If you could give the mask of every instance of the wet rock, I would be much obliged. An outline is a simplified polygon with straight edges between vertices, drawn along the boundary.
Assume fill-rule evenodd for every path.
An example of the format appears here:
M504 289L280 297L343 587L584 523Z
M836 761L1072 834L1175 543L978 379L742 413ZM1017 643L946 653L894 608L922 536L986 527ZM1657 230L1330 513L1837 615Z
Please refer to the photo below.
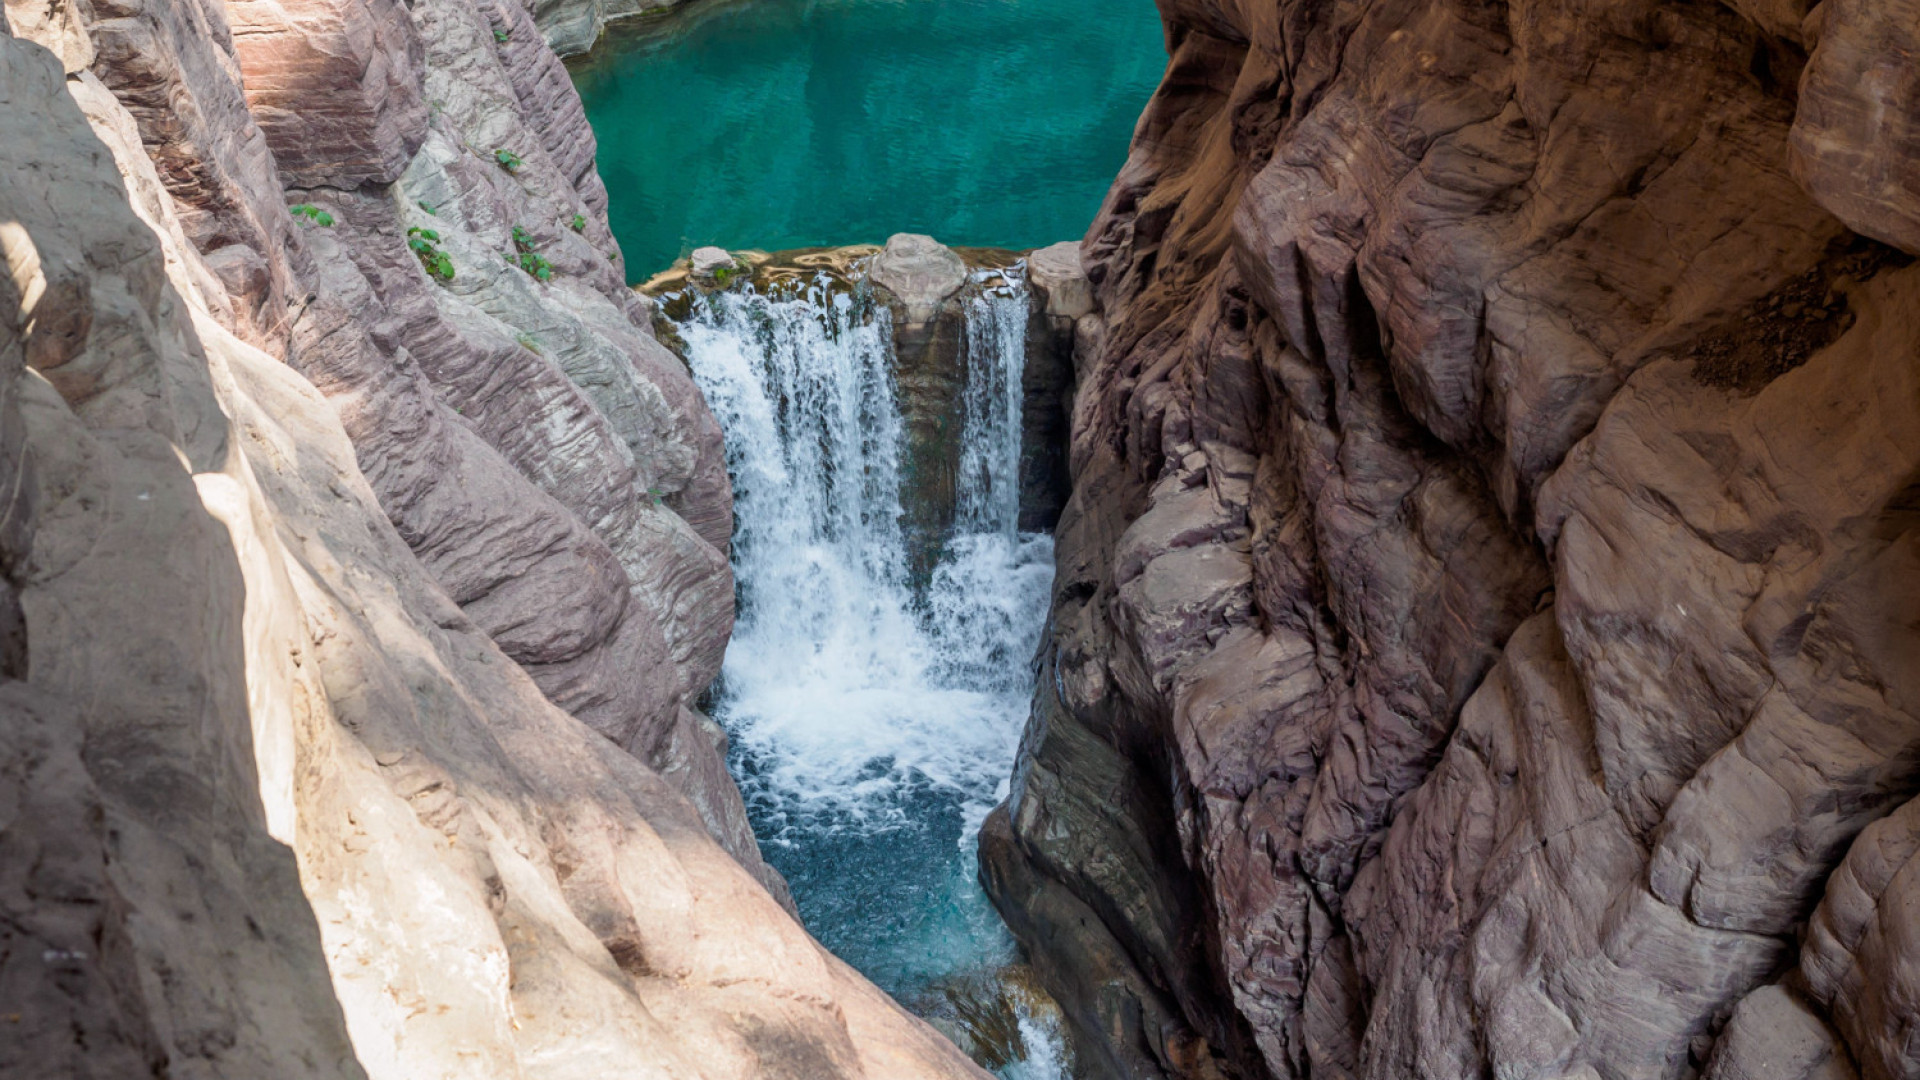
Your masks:
M772 293L807 287L824 276L829 288L849 297L862 318L878 315L890 320L894 346L896 391L904 425L902 512L911 574L920 581L930 572L953 529L965 414L969 307L984 291L1000 287L1029 255L1000 249L948 249L938 245L928 260L941 280L925 302L938 298L933 315L916 322L898 290L875 283L886 252L872 245L729 254L715 247L651 279L640 288L670 308L658 324L663 337L671 337L673 317L682 317L692 297L689 283L705 287L701 266L735 267L759 289ZM1022 373L1022 450L1017 481L1020 491L1019 528L1045 532L1057 521L1068 494L1067 443L1074 374L1075 324L1072 318L1047 314L1048 292L1031 287ZM1065 264L1056 259L1052 280L1058 288L1072 289ZM894 237L896 250L919 251L923 237Z

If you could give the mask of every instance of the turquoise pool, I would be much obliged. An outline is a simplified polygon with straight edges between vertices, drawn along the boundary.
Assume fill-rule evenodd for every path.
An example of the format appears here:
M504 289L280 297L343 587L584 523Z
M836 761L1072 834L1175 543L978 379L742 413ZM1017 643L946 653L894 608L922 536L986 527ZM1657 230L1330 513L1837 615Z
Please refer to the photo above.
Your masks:
M630 279L640 281L697 245L768 249L881 241L897 231L925 232L954 245L1033 247L1082 236L1125 156L1134 123L1165 67L1158 12L1151 0L699 0L673 15L617 22L592 54L573 63L574 76L599 142L599 168L612 194L612 226L624 249Z

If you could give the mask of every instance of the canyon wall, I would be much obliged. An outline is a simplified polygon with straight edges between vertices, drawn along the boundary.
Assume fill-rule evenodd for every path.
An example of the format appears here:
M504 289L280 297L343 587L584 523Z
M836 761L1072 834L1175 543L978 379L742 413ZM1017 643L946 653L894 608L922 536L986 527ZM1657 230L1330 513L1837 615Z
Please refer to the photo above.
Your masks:
M1920 1076L1920 418L1920 8L1910 1L1161 0L1172 61L1081 256L1098 310L1077 320L1071 499L1060 524L1052 624L1012 795L982 835L982 878L1075 1025L1086 1077L1780 1079Z
M716 672L732 616L730 497L717 427L682 366L651 336L648 306L624 286L586 123L562 67L521 0L7 0L0 26L0 463L0 1075L138 1077L980 1077L964 1056L811 941L758 854L699 697Z

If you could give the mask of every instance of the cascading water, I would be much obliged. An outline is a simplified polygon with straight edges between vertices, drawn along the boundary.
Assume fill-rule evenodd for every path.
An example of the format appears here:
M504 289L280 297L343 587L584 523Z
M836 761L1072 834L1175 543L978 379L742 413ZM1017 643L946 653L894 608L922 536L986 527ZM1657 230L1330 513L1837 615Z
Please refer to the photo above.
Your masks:
M1051 538L1016 531L1027 293L1019 269L977 275L966 302L964 419L953 531L923 588L912 586L901 519L904 429L892 377L893 335L886 307L823 277L776 297L750 289L699 296L678 328L695 376L726 433L739 524L733 552L741 607L714 710L734 738L734 767L768 860L788 878L806 924L824 944L922 1015L979 1014L981 995L1009 1003L996 1051L974 1049L1004 1077L1034 1080L1064 1076L1057 1018L1003 978L1015 959L1013 944L974 881L972 845L982 817L1003 794L1032 690L1030 659L1045 617L1052 567Z

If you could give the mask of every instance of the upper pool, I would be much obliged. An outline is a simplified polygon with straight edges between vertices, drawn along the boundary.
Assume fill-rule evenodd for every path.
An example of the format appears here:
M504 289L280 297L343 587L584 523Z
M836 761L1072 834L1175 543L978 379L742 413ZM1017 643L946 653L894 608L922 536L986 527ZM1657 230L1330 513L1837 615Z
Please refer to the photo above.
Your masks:
M896 232L925 232L953 245L1032 247L1082 237L1126 154L1133 126L1165 67L1158 12L1151 0L696 0L673 15L616 22L593 52L571 66L599 144L599 170L611 192L611 222L633 280L641 280L700 245L772 249L879 241Z

